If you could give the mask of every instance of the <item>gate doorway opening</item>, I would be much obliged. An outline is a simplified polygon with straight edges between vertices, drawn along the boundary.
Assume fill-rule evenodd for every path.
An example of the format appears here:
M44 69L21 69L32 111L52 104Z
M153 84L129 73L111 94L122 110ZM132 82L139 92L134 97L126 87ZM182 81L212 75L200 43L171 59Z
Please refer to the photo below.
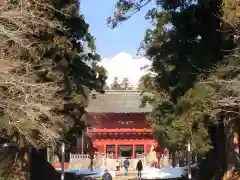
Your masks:
M132 146L130 145L123 145L119 146L119 155L122 157L131 158L132 156Z

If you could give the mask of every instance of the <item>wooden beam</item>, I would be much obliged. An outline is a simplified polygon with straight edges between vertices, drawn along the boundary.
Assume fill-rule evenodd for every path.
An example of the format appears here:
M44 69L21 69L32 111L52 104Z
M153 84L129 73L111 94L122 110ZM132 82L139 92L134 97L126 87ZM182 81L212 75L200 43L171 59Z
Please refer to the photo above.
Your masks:
M103 132L107 133L111 133L110 132L114 133L119 132L141 132L145 133L143 132L148 132L152 133L153 132L151 128L138 129L130 128L116 128L110 129L100 128L96 128L91 132L94 133L105 133Z
M154 140L143 140L145 139L139 140L132 140L126 139L122 140L124 139L120 140L106 140L100 139L102 140L94 140L94 144L96 144L96 146L105 144L112 145L116 145L114 144L121 145L133 145L133 143L136 145L142 145L146 144L153 145L151 144L157 145L157 142Z
M97 139L153 139L153 134L151 133L94 133L96 134L91 134L90 137Z

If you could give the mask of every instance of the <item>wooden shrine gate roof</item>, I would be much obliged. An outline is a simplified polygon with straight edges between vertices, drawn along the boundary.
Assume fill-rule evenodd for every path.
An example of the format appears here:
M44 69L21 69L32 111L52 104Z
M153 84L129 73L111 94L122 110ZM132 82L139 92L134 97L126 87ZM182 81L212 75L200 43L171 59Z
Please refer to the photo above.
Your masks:
M87 108L87 112L100 113L105 113L109 112L116 113L136 113L151 112L152 109L150 105L148 104L147 103L145 107L140 107L141 105L141 99L140 92L133 90L110 90L105 92L105 94L101 94L94 92L91 93L89 99L89 104Z

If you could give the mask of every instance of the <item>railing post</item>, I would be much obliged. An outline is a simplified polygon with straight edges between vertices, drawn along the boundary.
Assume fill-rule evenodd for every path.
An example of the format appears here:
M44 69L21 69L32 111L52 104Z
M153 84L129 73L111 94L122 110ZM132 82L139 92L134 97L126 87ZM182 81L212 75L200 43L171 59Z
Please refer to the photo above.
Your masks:
M64 171L65 157L65 143L62 143L61 154L62 157L61 162L61 180L64 180Z
M84 131L82 131L81 144L82 149L81 152L81 153L83 157L84 149Z
M191 180L192 179L191 172L191 144L189 139L188 141L188 152L187 156L188 160L188 180Z

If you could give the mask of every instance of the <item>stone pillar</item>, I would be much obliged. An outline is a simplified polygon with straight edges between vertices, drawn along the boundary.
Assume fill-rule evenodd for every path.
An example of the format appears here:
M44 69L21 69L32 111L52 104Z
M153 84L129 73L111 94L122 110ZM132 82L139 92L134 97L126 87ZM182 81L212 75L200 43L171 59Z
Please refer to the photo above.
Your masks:
M115 159L118 159L118 144L115 144Z
M133 144L132 153L132 159L135 159L135 150L136 152L135 148L135 144Z

